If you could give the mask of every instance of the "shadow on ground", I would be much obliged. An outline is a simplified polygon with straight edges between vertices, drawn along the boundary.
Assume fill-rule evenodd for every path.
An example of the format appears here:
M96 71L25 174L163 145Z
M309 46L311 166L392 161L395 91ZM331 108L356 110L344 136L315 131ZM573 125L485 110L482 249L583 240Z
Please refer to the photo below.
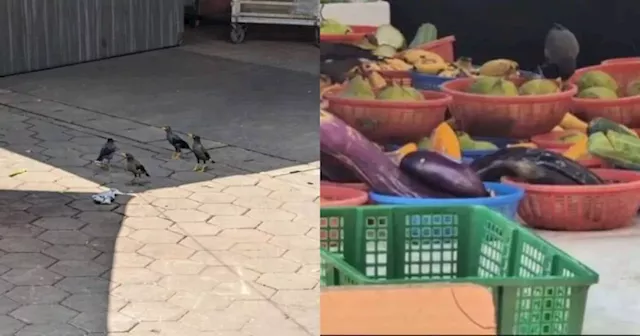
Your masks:
M177 130L199 134L203 138L233 146L271 157L271 169L318 160L318 94L317 72L313 73L286 69L287 63L303 63L318 67L316 48L312 46L299 50L286 44L253 47L251 43L237 47L224 42L220 45L199 36L198 41L181 48L167 49L8 77L0 78L0 87L21 94L0 96L0 103L47 117L69 122L145 142L163 141L162 133L150 131L150 126L170 125ZM218 157L230 157L229 152ZM219 151L230 151L231 147Z
M224 224L231 228L256 228L266 210L255 210L258 217L242 217L265 202L279 208L283 202L265 197L278 189L287 199L304 198L293 184L312 190L317 186L317 176L288 174L313 167L306 165L269 172L285 179L276 181L266 174L252 174L277 167L280 161L268 162L269 156L253 157L252 152L210 141L205 142L216 162L207 173L192 172L196 160L186 152L183 160L173 160L159 129L147 126L131 129L111 124L113 133L100 132L83 126L64 123L19 109L3 106L0 110L0 276L0 335L30 336L35 335L104 335L108 332L144 331L159 335L177 335L188 325L215 331L217 321L204 321L201 314L190 312L194 302L207 301L198 305L215 303L224 317L237 313L239 317L220 328L254 328L248 334L259 335L273 332L243 313L229 304L236 299L263 300L265 290L273 296L274 290L257 284L258 273L228 266L248 263L247 258L225 250L235 246L235 235L217 236L221 228L212 222L219 214L234 220ZM110 172L100 168L93 163L106 137L114 137L120 150L131 153L145 165L151 176L143 186L128 185L132 176L122 168L122 159L114 161ZM130 195L119 196L113 205L95 205L89 196L107 188L115 188ZM304 233L312 227L311 223L293 225L302 234L291 243L311 248ZM257 230L242 239L265 242L271 235ZM210 230L204 240L193 239L188 229ZM294 219L296 209L274 210L276 215L286 214L285 221ZM306 283L304 288L313 289L318 278L299 275ZM312 214L314 194L307 194L310 204L300 211ZM275 259L288 250L269 245ZM282 312L277 312L283 321L303 330ZM208 293L209 300L191 292L193 287ZM71 116L76 110L62 109L55 112ZM28 97L29 103L40 104L44 102ZM135 141L134 137L147 137L147 142ZM248 271L252 281L244 282ZM211 250L227 253L214 255ZM105 126L107 120L95 121ZM274 305L269 301L259 301L267 305Z
M207 50L195 52L170 49L0 79L0 102L0 335L49 336L102 335L128 331L161 335L195 334L199 331L242 330L243 335L270 335L283 328L293 335L313 333L316 303L317 234L312 221L316 219L317 175L293 173L316 168L305 163L317 160L317 80L309 73L209 56ZM182 160L171 160L171 149L158 125L200 135L215 162L206 173L193 172L195 161L192 153L185 153ZM106 138L114 138L121 151L132 153L151 173L144 185L129 185L132 175L123 169L123 159L115 159L109 172L93 164ZM125 193L111 205L95 205L90 196L111 187ZM290 291L280 294L283 304L270 300L280 290ZM217 310L215 314L199 314Z
M107 333L107 308L116 311L122 307L121 302L109 298L109 289L112 282L112 263L114 250L134 252L140 246L134 241L115 238L124 234L122 226L123 212L129 196L120 197L118 204L96 207L89 201L90 193L65 193L28 190L0 190L0 251L0 312L0 335L84 335L88 332ZM109 315L111 331L127 331L135 325L132 319ZM153 251L149 250L149 256L142 254L130 260L132 264L147 264L153 261ZM135 276L135 274L121 274L118 276Z

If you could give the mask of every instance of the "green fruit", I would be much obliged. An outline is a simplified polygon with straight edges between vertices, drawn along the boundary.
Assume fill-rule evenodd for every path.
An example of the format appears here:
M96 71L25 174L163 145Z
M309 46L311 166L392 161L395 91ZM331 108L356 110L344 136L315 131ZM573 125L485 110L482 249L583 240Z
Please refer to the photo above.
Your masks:
M431 149L431 141L429 137L424 137L424 138L420 140L420 141L417 145L419 149L427 149L425 150Z
M592 87L602 87L607 88L615 92L618 90L618 85L614 79L608 74L602 71L594 70L595 71L590 71L582 75L578 81L577 84L579 91L583 91Z
M332 19L327 19L322 22L320 28L320 33L323 34L346 34L350 32L351 31L350 27Z
M397 84L393 83L380 91L377 96L377 99L384 100L409 101L414 101L423 100L423 97L421 93L415 89L410 87L404 87Z
M430 23L423 23L418 29L412 41L409 46L409 49L414 48L433 41L437 40L438 32L436 26Z
M486 141L475 141L474 144L474 149L477 150L497 150L498 148L496 145L490 142Z
M345 89L340 96L345 97L363 99L375 99L375 94L370 83L360 75L358 75L349 80Z
M626 87L626 91L625 89L626 96L633 96L640 95L640 79L630 82Z
M511 81L496 77L483 76L476 79L469 88L469 92L479 94L498 96L518 96L518 90L515 84Z
M457 134L458 136L458 140L460 144L461 150L492 150L498 148L493 143L486 141L477 141L473 139L467 134L463 132L461 132Z
M618 98L616 92L608 88L604 87L591 87L586 89L579 92L578 98L593 99L614 99Z
M540 95L556 93L560 91L560 89L558 85L555 81L547 79L533 79L521 85L518 91L520 95Z
M461 150L473 150L474 148L474 141L467 133L461 132L457 134L457 135Z

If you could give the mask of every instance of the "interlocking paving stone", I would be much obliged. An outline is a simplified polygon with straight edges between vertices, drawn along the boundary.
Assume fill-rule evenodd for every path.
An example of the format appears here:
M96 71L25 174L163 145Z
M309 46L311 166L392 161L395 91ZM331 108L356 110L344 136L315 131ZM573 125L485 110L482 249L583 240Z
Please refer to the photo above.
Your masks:
M101 117L90 121L96 125L101 119L106 132L148 139L157 152L129 143L118 143L122 149L134 153L152 173L151 187L124 185L132 177L122 171L122 158L115 159L110 172L103 171L91 163L105 139L83 131L7 112L0 108L0 118L17 122L0 125L0 135L9 135L17 140L10 145L23 151L14 154L0 148L0 174L27 168L27 173L11 178L0 178L0 188L13 191L0 196L0 336L76 336L158 335L213 336L309 335L317 332L318 280L319 270L317 218L318 196L314 167L308 165L255 174L244 174L230 165L257 171L278 164L277 160L235 148L218 148L214 156L231 165L215 164L207 174L192 172L193 159L186 154L186 160L172 161L158 129ZM112 205L96 205L87 196L106 187L115 187L134 195L119 196ZM55 104L55 115L85 120L81 110Z

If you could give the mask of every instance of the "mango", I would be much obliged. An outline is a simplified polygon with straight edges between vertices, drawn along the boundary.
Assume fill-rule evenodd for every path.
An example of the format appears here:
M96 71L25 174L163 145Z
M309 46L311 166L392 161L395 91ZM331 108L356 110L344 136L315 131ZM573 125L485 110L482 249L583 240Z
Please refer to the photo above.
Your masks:
M616 92L608 88L604 87L591 87L586 89L579 92L578 97L588 99L614 99L618 98Z
M560 91L560 88L557 82L552 80L546 79L533 79L521 85L518 91L520 95L540 95L556 93Z
M424 98L421 93L417 90L411 87L405 87L394 83L387 86L378 93L377 99L384 100L410 101L414 101L423 100Z
M605 72L597 70L593 70L595 71L590 71L582 75L576 83L580 91L582 91L594 87L602 87L607 88L613 92L617 92L618 86L614 78Z
M351 79L347 82L346 87L342 92L341 96L344 97L363 99L375 99L375 94L371 85L362 75L356 75Z
M518 96L518 90L515 84L508 80L496 77L481 76L474 81L468 90L471 93L498 96Z

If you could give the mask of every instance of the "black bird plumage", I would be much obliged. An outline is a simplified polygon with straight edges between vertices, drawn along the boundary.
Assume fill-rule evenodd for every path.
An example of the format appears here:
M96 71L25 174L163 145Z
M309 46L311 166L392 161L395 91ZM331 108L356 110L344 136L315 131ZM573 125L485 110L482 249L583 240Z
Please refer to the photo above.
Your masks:
M195 168L194 166L194 171L205 171L207 162L215 163L215 161L211 160L210 154L208 152L201 142L200 136L191 134L193 140L192 149L197 161ZM202 167L199 166L202 161Z
M366 50L354 45L340 43L320 42L320 58L321 62L329 60L334 60L356 59L361 58L372 59L376 59L371 50Z
M114 140L112 138L108 138L106 142L101 149L98 157L95 162L102 163L106 160L109 164L118 148L115 144Z
M568 80L574 74L577 67L577 60L580 50L580 46L575 34L561 24L555 23L549 30L545 39L544 54L545 58L545 62L540 68L541 72L546 78L555 79L559 77L564 81Z
M129 153L125 153L124 155L126 159L126 164L125 166L127 171L131 172L134 176L134 180L143 175L150 176L147 171L145 167L131 154Z
M181 150L184 149L190 150L191 149L188 143L181 138L175 134L174 134L170 126L166 126L162 128L165 130L166 134L166 138L170 144L174 147L175 151L173 157L173 158L177 158L181 155Z

